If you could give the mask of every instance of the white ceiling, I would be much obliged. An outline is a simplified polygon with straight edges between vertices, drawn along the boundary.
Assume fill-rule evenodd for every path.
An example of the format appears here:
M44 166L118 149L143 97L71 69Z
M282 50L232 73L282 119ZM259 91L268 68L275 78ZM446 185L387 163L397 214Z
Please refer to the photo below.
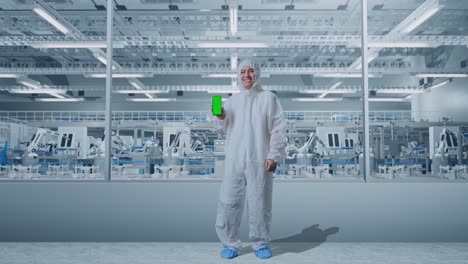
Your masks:
M251 56L264 65L266 72L272 75L262 82L267 85L326 88L342 80L342 87L358 89L361 80L346 78L321 78L312 76L314 72L348 72L347 66L360 58L361 52L358 38L355 46L340 40L340 36L360 36L360 0L318 0L286 1L280 0L236 1L242 8L239 12L239 31L236 37L246 41L269 41L272 47L251 49L197 48L193 45L199 41L213 39L236 39L229 35L229 11L221 8L230 1L194 0L171 1L179 10L168 10L169 1L157 0L117 0L118 6L113 34L118 38L133 37L134 43L123 48L114 49L114 60L121 65L120 71L143 71L153 73L153 77L139 79L146 86L156 89L161 86L172 86L177 91L177 85L231 85L230 78L214 79L202 78L200 73L215 72L229 72L231 54L237 53L240 61ZM23 75L44 85L55 86L72 91L84 90L96 97L103 97L105 80L85 78L84 73L105 71L103 64L98 61L90 49L40 49L31 47L30 43L43 36L46 41L56 40L65 42L66 37L47 22L32 11L33 1L21 0L2 0L0 15L0 72L11 72ZM383 88L397 86L405 88L419 86L419 79L412 77L411 73L436 71L447 72L467 72L467 68L461 68L460 63L468 58L468 6L464 0L439 0L442 9L405 37L410 41L417 41L420 37L441 45L435 48L381 48L379 55L370 65L370 71L384 74L383 78L370 79L370 86ZM99 9L107 3L103 0L46 0L47 4L79 31L83 40L105 40L105 11ZM369 35L385 36L426 1L422 0L368 0ZM19 84L13 79L0 79L0 100L29 100L30 96L11 94L5 91ZM126 79L114 79L114 86L133 88ZM315 36L329 36L329 43L309 39ZM163 66L168 70L174 62L178 72L162 70ZM456 60L450 59L455 50L464 55L458 56ZM294 4L294 10L285 10L285 6ZM302 96L289 92L286 96ZM146 36L152 41L145 45ZM207 70L204 65L215 65ZM192 70L195 65L200 70ZM400 97L407 96L403 92Z

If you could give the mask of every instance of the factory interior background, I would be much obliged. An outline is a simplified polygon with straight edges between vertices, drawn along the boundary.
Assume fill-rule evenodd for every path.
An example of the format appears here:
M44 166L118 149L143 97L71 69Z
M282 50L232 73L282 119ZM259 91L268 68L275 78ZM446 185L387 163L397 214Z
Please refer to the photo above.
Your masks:
M171 243L189 247L194 244L192 263L217 263L219 246L214 227L219 188L223 177L225 133L215 130L211 106L212 96L220 95L225 100L238 92L237 67L242 60L252 59L261 65L262 88L277 95L284 111L287 141L286 153L274 173L272 240L279 263L296 258L296 263L309 263L310 259L343 264L332 256L337 251L352 263L370 259L403 263L453 263L467 263L468 199L468 1L459 0L112 0L0 0L0 212L0 256L12 263L25 263L34 258L37 263L49 263L69 255L71 263L82 263L74 250L62 243L71 242L103 258L120 263L127 255L137 258L151 251L166 256L166 263L177 263L183 259L171 249ZM244 214L241 229L242 239L248 244L248 223ZM121 247L104 242L125 242ZM32 242L52 242L51 247ZM120 252L122 259L108 252ZM255 256L245 255L245 263ZM149 263L140 258L135 263ZM299 242L301 247L287 246Z

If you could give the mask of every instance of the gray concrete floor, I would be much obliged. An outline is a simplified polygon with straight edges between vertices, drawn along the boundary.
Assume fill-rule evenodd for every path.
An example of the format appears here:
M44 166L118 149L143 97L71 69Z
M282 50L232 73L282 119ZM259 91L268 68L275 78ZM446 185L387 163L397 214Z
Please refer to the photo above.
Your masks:
M270 243L274 257L267 260L261 260L255 257L247 243L239 257L232 260L225 260L219 257L220 243L7 243L0 243L0 264L94 264L157 264L194 263L206 264L213 263L240 263L245 264L252 263L311 264L315 263L340 264L378 264L382 263L395 264L436 264L461 264L468 263L468 243L328 243Z

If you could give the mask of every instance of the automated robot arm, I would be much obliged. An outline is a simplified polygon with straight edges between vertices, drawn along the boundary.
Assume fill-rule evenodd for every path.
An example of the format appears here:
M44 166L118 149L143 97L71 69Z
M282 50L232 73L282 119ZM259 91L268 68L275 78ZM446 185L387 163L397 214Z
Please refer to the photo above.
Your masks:
M62 138L62 135L59 133L51 130L40 128L39 128L36 133L31 140L31 141L28 147L28 151L29 155L38 155L34 153L39 149L49 148L48 147L48 145L53 144L58 144Z
M439 142L437 147L435 150L435 155L443 155L448 152L448 148L453 148L458 147L458 143L456 134L446 128L444 128L441 133L439 137Z
M317 143L317 142L325 149L326 153L329 153L328 148L320 138L319 139L315 132L311 132L309 135L309 139L308 140L302 147L298 149L299 153L307 153L308 149L314 149Z

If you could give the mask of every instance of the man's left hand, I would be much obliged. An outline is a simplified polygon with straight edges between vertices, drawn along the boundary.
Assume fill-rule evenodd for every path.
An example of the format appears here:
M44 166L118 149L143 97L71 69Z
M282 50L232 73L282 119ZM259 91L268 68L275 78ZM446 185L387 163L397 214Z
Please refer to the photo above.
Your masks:
M270 159L267 159L265 162L265 170L268 172L272 172L276 170L277 164L276 162Z

